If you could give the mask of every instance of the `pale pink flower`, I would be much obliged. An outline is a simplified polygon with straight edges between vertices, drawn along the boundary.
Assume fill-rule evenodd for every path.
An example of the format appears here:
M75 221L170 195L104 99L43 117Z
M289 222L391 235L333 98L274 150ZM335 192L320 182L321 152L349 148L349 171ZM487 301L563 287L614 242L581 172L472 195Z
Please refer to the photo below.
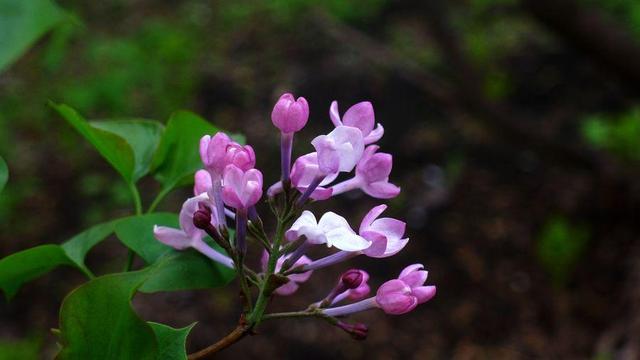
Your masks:
M404 248L410 239L403 237L406 226L404 222L391 218L378 218L382 212L386 211L387 205L380 205L373 208L366 214L361 223L359 230L359 235L372 242L369 248L362 250L362 253L370 257L379 258L388 257L394 255Z
M194 195L196 196L209 191L212 187L212 181L210 173L206 170L202 169L196 172L194 176Z
M199 208L200 203L211 205L206 192L189 199L184 203L179 216L179 229L169 227L154 225L153 233L157 240L177 250L184 250L188 248L193 248L200 252L211 259L233 269L233 263L231 259L208 246L203 240L205 232L194 225L193 220L194 214ZM211 225L216 226L216 216L211 216ZM216 209L212 207L214 213Z
M243 146L232 140L224 132L218 132L212 137L208 135L203 136L200 141L200 155L203 163L213 178L221 177L226 166L232 164L245 171L249 170L255 166L255 154L253 148L248 145Z
M344 125L346 126L355 127L361 130L365 145L366 144L370 144L379 140L384 134L383 126L378 123L376 128L374 130L375 120L375 116L372 104L367 101L360 102L352 106L346 111L341 120L339 113L337 101L332 101L330 108L330 117L333 123L336 127Z
M337 172L348 172L352 171L362 156L364 149L364 145L362 133L358 128L347 126L339 126L326 135L320 135L312 140L312 144L315 148L317 152L318 163L320 171L323 175L327 175Z
M376 145L370 145L365 149L363 154L356 167L356 173L355 177L332 186L334 196L352 190L359 188L372 197L383 199L393 198L400 193L400 188L389 182L389 177L392 167L392 155L385 153L379 153L375 152L380 148Z
M325 244L329 247L334 246L340 250L351 251L357 251L362 250L370 246L370 242L355 233L344 218L332 212L326 212L318 222L311 211L305 210L286 233L285 236L289 241L293 241L303 236L305 236L309 244Z

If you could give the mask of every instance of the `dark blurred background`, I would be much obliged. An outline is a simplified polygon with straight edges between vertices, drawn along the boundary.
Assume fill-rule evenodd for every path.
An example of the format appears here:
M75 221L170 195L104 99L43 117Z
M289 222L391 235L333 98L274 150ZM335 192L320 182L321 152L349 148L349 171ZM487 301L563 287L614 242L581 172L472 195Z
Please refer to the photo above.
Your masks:
M308 140L333 128L327 116L330 102L338 99L342 111L359 100L373 101L377 120L386 128L381 150L395 155L391 180L404 189L399 197L388 202L387 215L407 220L410 243L398 256L378 261L364 258L317 273L295 296L275 300L273 309L300 309L324 296L339 273L354 264L370 271L374 288L412 262L424 263L439 291L435 299L406 316L392 317L375 310L355 317L370 326L370 339L359 343L323 322L288 320L264 323L258 334L220 354L220 358L475 359L547 358L640 359L640 263L638 166L640 159L640 3L636 0L358 0L196 1L108 0L98 1L58 0L58 4L74 17L58 25L0 75L0 152L10 166L11 180L0 197L0 257L39 244L62 241L88 226L132 211L128 188L88 144L45 105L49 99L71 105L89 118L143 117L165 121L175 109L193 110L221 128L246 134L269 184L278 178L278 135L269 118L274 101L286 90L310 100L310 123L296 140L296 155L312 151ZM56 351L55 338L48 330L57 326L57 310L65 294L85 280L73 270L60 269L24 287L10 303L0 300L0 359L51 358ZM191 352L205 346L232 330L239 311L233 284L224 289L136 296L135 306L141 317L180 327L199 320L188 342ZM381 202L359 194L347 194L315 207L340 212L356 226L367 210ZM87 262L98 274L121 269L125 249L112 238L92 251ZM176 212L190 189L173 192L159 208ZM159 186L149 179L140 184L147 203Z

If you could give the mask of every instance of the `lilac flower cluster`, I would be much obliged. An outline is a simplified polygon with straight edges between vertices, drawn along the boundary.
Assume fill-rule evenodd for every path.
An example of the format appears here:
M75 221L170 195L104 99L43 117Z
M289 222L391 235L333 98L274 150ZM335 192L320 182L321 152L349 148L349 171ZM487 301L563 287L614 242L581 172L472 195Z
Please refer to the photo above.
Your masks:
M384 127L376 123L372 103L364 101L351 106L341 118L336 100L330 105L329 116L335 128L327 134L318 136L310 142L316 151L298 157L291 166L294 134L303 129L309 119L309 105L303 97L296 98L288 92L279 98L271 114L272 122L281 132L281 179L267 189L267 200L278 224L274 236L268 236L255 206L263 196L263 175L255 166L255 154L250 145L240 145L222 132L200 139L200 153L204 167L195 174L194 196L185 202L180 213L180 230L156 225L154 233L157 240L178 250L192 248L222 265L236 270L245 303L245 316L251 327L268 318L307 316L321 317L359 339L366 337L367 327L362 324L348 324L336 318L378 307L388 314L404 314L435 296L436 286L424 286L428 273L421 264L410 265L403 270L397 278L384 282L370 298L369 276L364 270L352 269L345 272L325 298L298 312L265 314L266 303L272 295L291 295L312 276L313 271L362 255L374 258L383 258L398 254L410 240L404 236L406 223L389 217L380 217L387 207L379 205L371 209L362 220L356 233L345 218L333 212L328 212L319 217L304 208L309 202L323 200L358 188L373 198L388 199L400 194L400 188L388 181L392 166L392 155L380 152L375 144L384 135ZM263 248L261 272L256 273L246 266L244 259L247 252L247 237L256 240ZM311 247L322 244L338 249L333 254L313 260L306 256ZM216 250L204 241L207 234L226 252ZM235 235L229 234L226 217L235 221ZM346 180L336 183L339 173L355 173Z

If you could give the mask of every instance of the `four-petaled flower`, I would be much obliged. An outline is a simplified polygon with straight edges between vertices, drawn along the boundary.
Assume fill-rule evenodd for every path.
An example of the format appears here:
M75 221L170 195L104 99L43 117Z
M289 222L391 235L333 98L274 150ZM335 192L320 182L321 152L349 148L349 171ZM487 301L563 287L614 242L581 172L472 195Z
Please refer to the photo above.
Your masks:
M305 210L297 220L292 225L285 235L288 240L292 241L304 236L309 244L325 244L329 247L333 246L341 250L348 251L358 251L368 248L371 244L369 241L358 235L353 231L346 220L342 217L332 212L327 212L317 221L315 216L309 211Z

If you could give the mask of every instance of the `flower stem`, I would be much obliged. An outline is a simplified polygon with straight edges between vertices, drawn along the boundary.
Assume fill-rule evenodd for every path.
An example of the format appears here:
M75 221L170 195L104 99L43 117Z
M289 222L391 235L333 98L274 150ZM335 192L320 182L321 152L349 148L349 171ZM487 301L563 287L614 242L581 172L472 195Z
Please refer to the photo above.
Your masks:
M293 138L293 133L281 133L281 169L282 173L281 180L283 185L286 190L290 181L290 173L291 161Z

